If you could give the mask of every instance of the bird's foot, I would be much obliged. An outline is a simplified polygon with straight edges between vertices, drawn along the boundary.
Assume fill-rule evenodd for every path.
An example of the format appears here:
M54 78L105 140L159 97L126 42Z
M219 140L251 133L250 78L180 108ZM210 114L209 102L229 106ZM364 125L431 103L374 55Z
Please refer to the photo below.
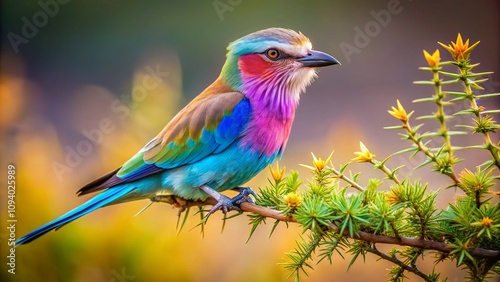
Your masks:
M255 193L251 188L247 187L243 188L244 187L239 187L232 189L241 192L234 197L230 198L222 194L207 186L202 186L199 188L208 194L218 202L209 210L207 215L204 221L207 221L210 215L214 213L218 210L222 210L224 214L231 210L236 210L241 213L241 209L239 206L241 203L246 202L254 203L254 202L250 195L257 197Z
M254 200L250 197L248 196L252 195L256 200L258 198L257 194L249 187L236 187L236 188L231 189L239 192L239 194L232 198L231 199L235 201L237 205L238 205L244 202L248 202L254 204L255 204Z
M155 195L157 196L153 196L150 200L153 202L161 202L170 204L177 208L179 208L179 213L183 212L187 207L187 201L184 199L174 195Z

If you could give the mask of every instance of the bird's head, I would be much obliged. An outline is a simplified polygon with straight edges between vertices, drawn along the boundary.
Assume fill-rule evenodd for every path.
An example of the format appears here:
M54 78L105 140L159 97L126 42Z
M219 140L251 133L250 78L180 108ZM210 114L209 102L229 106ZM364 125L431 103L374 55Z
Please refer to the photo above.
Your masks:
M222 79L232 88L247 95L266 95L277 91L298 103L299 96L316 76L316 68L340 63L333 57L325 53L313 50L310 40L301 33L289 29L277 28L269 28L249 34L229 44L227 58L221 73Z

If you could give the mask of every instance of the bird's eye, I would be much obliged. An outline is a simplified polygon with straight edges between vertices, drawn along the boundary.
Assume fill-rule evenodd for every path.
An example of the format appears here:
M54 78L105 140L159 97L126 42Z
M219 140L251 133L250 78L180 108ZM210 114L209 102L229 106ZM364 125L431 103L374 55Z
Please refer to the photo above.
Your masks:
M271 48L273 49L268 49L265 53L268 58L272 60L276 60L279 59L280 55L280 53L277 49Z

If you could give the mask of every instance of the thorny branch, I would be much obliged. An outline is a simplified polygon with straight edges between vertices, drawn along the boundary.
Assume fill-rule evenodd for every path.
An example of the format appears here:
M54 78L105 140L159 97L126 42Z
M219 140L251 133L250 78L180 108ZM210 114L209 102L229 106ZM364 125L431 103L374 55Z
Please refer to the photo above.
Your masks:
M432 282L435 281L431 279L426 275L417 269L409 266L407 265L395 258L387 255L379 251L377 248L373 247L368 247L370 248L366 248L366 251L372 253L381 257L381 258L391 262L397 265L407 271L411 272L415 274L423 279L428 282Z
M359 231L358 234L351 237L348 230L344 230L343 236L358 240L368 241L367 242L387 244L406 246L438 251L445 253L449 253L455 249L443 242L432 241L421 239L406 237L396 237L384 235L379 235L367 232ZM212 198L209 198L204 201L196 200L185 200L181 198L168 195L170 196L158 196L152 199L153 201L171 204L176 207L180 208L180 212L184 211L187 207L198 206L212 205L216 204L216 200ZM285 222L297 222L295 218L286 216L278 211L246 202L240 205L242 212L248 212L258 214L265 217L274 219ZM474 257L495 258L500 259L500 251L478 248L471 248L467 250L470 255ZM329 227L333 232L339 232L340 228L330 222Z

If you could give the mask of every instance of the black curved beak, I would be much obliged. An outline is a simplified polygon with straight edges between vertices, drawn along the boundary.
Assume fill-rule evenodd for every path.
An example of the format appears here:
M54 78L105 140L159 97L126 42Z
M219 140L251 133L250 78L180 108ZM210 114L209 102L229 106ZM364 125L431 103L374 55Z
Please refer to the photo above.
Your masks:
M301 62L304 67L322 67L336 64L341 65L341 63L336 59L332 56L326 53L314 50L310 50L307 55L307 56L300 58L297 59L297 61Z

